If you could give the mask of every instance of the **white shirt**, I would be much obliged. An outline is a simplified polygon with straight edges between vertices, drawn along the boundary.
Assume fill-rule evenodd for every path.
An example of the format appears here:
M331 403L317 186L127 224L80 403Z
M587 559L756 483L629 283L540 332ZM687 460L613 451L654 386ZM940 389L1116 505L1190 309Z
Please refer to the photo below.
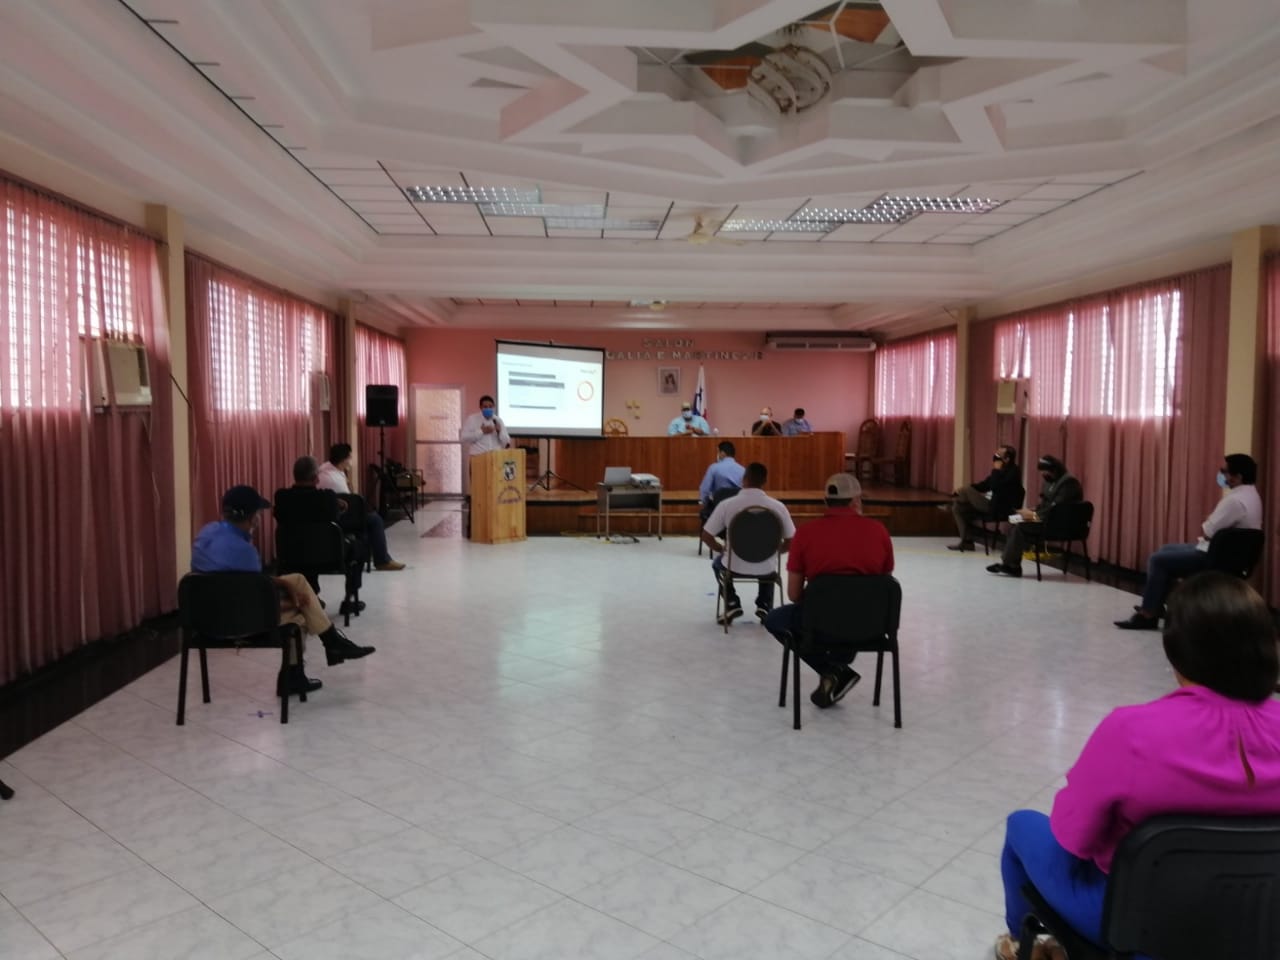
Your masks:
M768 495L760 488L744 487L736 495L719 502L703 529L714 536L720 536L726 532L732 519L739 513L751 507L765 507L777 515L781 521L783 541L795 536L795 526L785 505ZM765 561L751 562L744 561L731 552L726 567L733 572L751 575L769 574L777 570L776 556Z
M469 454L473 456L494 450L506 448L510 443L510 438L501 420L495 416L490 420L486 420L481 412L477 411L466 418L461 431L461 439ZM491 423L497 428L491 433L484 433L481 428L486 423Z
M1262 502L1255 484L1242 484L1226 491L1219 503L1202 525L1204 536L1201 541L1202 549L1207 549L1208 540L1220 530L1234 528L1262 530Z
M330 490L340 494L347 494L351 493L346 475L333 463L327 461L320 466L318 473L318 485L320 489Z

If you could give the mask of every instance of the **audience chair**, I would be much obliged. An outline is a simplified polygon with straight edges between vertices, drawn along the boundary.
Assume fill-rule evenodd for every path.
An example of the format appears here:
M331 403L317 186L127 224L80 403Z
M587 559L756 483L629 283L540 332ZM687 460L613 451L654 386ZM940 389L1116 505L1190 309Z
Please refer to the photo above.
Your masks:
M281 648L281 671L289 666L291 645L295 650L297 662L302 661L302 632L295 624L280 624L280 593L272 578L264 573L234 573L187 574L179 584L179 612L182 638L177 715L177 725L184 726L189 652L195 648L199 653L203 702L211 702L206 649L211 648ZM288 723L288 692L281 699L280 723ZM304 692L299 700L307 702Z
M611 418L606 420L603 426L603 434L606 436L627 436L630 432L627 424L624 420L617 418Z
M912 421L906 418L899 427L893 455L872 459L873 475L876 480L882 479L881 468L887 466L893 469L893 483L897 486L908 486L912 441Z
M337 574L343 576L344 594L341 609L345 627L349 625L351 614L359 615L359 592L347 576L347 548L344 535L338 523L318 522L276 524L275 538L277 571L281 574L302 573L314 587L317 576Z
M336 496L348 506L339 516L339 526L347 537L352 538L363 545L365 557L364 564L366 572L373 572L373 559L367 536L367 527L368 505L364 497L353 493L336 494Z
M874 474L874 461L879 456L880 448L881 431L879 422L873 418L868 418L861 423L858 432L857 448L853 454L846 454L846 461L852 459L853 463L852 474L860 479L864 478L862 468L864 464L871 467L871 474Z
M995 505L991 516L978 518L978 527L982 534L985 552L989 557L991 549L1000 533L1000 523L1006 523L1009 515L1023 507L1025 500L1025 488L1020 485L1017 487L1016 500L1007 504Z
M1280 955L1280 818L1220 818L1178 815L1155 817L1142 822L1123 840L1115 856L1104 901L1102 931L1105 945L1087 942L1051 909L1032 884L1022 889L1033 910L1022 923L1018 960L1030 960L1036 934L1050 932L1065 948L1071 960L1117 960L1142 955L1168 960L1273 960Z
M717 596L717 620L727 607L728 585L738 581L773 581L776 600L782 589L780 548L783 538L781 520L774 512L764 507L751 507L739 513L730 521L725 536L725 551ZM740 561L756 563L776 558L778 564L773 572L758 575L736 572L731 569L731 559L735 553ZM729 621L727 617L723 621L724 633L729 632Z
M736 495L740 491L739 487L723 488L713 494L709 502L701 507L699 511L698 540L698 555L701 556L703 543L700 535L702 530L714 509L722 501Z
M1210 540L1208 552L1208 569L1229 573L1246 580L1250 577L1262 554L1265 536L1263 531L1237 528L1219 530Z
M1031 526L1025 535L1027 544L1034 549L1037 581L1041 581L1041 551L1050 543L1061 543L1063 547L1063 572L1065 578L1069 567L1071 542L1079 542L1084 561L1086 582L1091 582L1091 560L1088 552L1087 541L1094 512L1094 505L1089 500L1076 503L1058 504L1050 514L1047 522Z
M895 728L902 728L898 632L903 592L899 583L893 576L822 575L806 583L802 603L802 635L784 644L781 671L779 707L786 707L788 665L790 661L793 674L794 730L801 729L800 672L800 650L805 646L812 645L816 634L844 643L857 652L875 652L877 657L872 706L880 706L884 654L889 653L891 657Z

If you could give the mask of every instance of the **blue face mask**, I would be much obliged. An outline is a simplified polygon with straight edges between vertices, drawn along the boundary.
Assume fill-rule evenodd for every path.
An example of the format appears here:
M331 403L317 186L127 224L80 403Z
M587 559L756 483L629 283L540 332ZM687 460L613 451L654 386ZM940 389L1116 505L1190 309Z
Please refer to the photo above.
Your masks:
M495 413L494 408L485 408L481 411L484 418L488 420L493 418Z
M1220 470L1217 474L1216 479L1218 486L1225 489L1229 486L1226 474Z
M682 415L685 420L692 420L693 415L691 411L683 411Z

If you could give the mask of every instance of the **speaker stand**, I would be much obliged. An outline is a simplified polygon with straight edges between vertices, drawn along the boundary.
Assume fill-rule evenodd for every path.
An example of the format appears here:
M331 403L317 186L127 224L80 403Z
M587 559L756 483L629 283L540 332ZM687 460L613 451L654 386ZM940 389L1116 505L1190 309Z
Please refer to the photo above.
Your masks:
M529 488L529 493L540 486L549 492L553 490L552 481L558 481L563 485L588 493L586 489L561 476L552 469L552 438L534 438L540 440L545 439L547 443L547 468L534 482Z

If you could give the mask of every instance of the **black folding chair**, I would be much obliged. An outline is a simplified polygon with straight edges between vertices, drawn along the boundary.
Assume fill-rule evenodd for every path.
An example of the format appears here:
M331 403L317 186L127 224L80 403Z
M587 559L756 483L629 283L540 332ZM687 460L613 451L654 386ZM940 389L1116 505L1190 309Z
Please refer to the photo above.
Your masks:
M1072 960L1116 960L1142 955L1168 960L1270 960L1280 957L1280 818L1221 818L1177 815L1154 817L1138 825L1123 840L1115 855L1104 900L1102 931L1105 944L1093 944L1071 929L1030 883L1022 891L1032 907L1024 920L1019 941L1018 960L1030 960L1036 936L1047 931L1061 943Z
M1265 538L1264 531L1236 528L1219 530L1210 540L1207 560L1208 564L1207 569L1225 572L1247 580L1251 575L1262 554Z
M286 524L277 523L275 532L276 566L279 574L300 573L315 587L320 575L342 575L344 584L344 595L340 610L344 618L344 626L349 626L351 614L359 615L359 590L349 573L347 547L344 535L338 524L318 521Z
M741 580L759 582L768 581L774 583L775 595L782 587L779 550L783 537L781 519L771 510L762 506L748 508L735 515L729 522L725 535L725 548L717 593L717 620L722 622L725 634L729 631L730 619L721 613L727 612L729 589L732 583ZM742 562L755 563L776 560L775 569L767 574L749 574L732 570L732 562L735 557Z
M993 498L991 514L978 517L977 522L983 538L985 554L989 556L996 539L1000 532L1000 524L1006 522L1008 517L1023 506L1025 501L1025 488L1020 485L1016 488L1016 495L1007 502L998 504Z
M367 523L368 505L364 497L353 493L338 493L337 498L348 506L339 515L339 526L347 537L352 538L362 546L364 559L365 572L371 572L373 568L372 552L369 544Z
M1063 547L1063 572L1065 577L1068 573L1071 543L1076 542L1080 544L1086 570L1085 577L1087 582L1091 582L1091 563L1087 546L1087 541L1094 512L1094 505L1088 501L1059 504L1053 508L1045 522L1028 527L1025 531L1026 543L1034 549L1037 580L1041 582L1041 551L1050 543L1061 543Z
M286 671L290 664L290 647L295 651L297 664L302 662L302 632L295 624L280 624L280 592L271 577L260 573L229 572L205 574L190 573L183 577L179 587L179 610L182 638L177 716L177 725L184 725L189 651L195 648L199 653L203 702L211 702L206 649L211 648L280 648L282 652L281 671ZM281 723L288 723L288 685L281 699ZM300 701L306 702L306 693L300 693Z
M699 535L711 514L719 503L736 495L740 489L736 486L721 488L713 494L707 503L702 506L699 511ZM702 555L703 542L700 535L698 539L698 556Z
M788 665L790 661L793 673L794 729L801 730L800 683L800 649L807 647L811 649L822 643L846 645L852 652L873 652L877 654L873 706L880 705L884 654L891 654L895 728L902 728L898 632L902 600L901 586L894 577L886 575L822 575L806 583L802 601L802 634L800 638L788 637L784 643L781 671L779 707L786 707Z

